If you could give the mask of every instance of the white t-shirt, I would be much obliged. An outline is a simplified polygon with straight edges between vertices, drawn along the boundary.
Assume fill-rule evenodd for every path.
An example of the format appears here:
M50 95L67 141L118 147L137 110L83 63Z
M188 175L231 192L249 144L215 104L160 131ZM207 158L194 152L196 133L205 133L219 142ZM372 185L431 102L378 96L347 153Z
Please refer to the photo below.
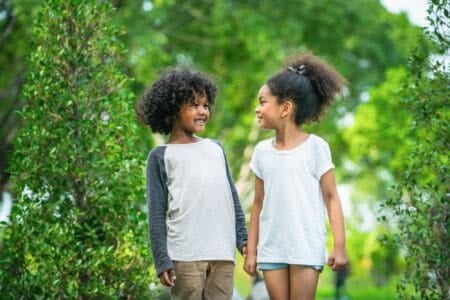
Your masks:
M325 223L326 211L319 180L322 175L334 167L329 147L326 141L311 133L305 142L290 150L278 150L273 147L273 139L263 140L256 146L249 166L257 176L264 181L264 199L259 221L259 238L257 250L257 263L280 263L314 265L324 265L326 261L326 232Z
M227 178L226 164L223 152L219 145L208 139L203 139L199 142L187 144L167 144L164 160L167 175L168 205L166 222L167 228L167 247L170 258L176 261L225 260L234 261L236 248L235 211L229 182Z

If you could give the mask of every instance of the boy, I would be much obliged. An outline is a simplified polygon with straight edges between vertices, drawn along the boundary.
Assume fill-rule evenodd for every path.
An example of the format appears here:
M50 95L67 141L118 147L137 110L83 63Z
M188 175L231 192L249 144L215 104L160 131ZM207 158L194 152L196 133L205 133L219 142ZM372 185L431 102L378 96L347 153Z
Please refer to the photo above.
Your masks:
M231 299L233 290L233 282L235 247L244 253L247 240L247 233L244 216L223 149L218 141L200 138L195 134L203 131L210 116L210 108L215 103L216 85L204 74L184 68L167 72L153 84L151 88L140 100L137 106L137 117L155 132L169 135L167 143L152 150L148 156L147 167L147 196L149 215L150 238L156 270L162 284L171 288L172 299Z

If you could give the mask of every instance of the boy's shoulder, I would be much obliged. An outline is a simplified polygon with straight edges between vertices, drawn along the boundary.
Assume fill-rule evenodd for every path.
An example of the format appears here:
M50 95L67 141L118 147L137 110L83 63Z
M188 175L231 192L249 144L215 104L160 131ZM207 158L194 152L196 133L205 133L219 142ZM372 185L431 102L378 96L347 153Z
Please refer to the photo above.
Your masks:
M149 154L151 155L153 153L157 153L164 152L167 147L167 145L165 144L163 145L159 145L150 150Z
M204 139L212 142L218 145L222 148L223 148L223 144L217 139L210 138L206 138Z
M148 155L147 160L162 158L167 147L166 145L159 145L161 146L157 146L151 150L150 151Z

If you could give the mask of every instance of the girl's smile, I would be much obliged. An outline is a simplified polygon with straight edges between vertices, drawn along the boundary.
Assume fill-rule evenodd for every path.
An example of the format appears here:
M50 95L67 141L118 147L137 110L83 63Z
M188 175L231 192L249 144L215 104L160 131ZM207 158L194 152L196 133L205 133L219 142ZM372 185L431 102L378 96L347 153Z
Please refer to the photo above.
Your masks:
M280 106L277 101L276 97L272 94L268 86L266 84L261 87L258 96L259 103L255 110L255 111L259 126L263 129L273 129L280 118Z

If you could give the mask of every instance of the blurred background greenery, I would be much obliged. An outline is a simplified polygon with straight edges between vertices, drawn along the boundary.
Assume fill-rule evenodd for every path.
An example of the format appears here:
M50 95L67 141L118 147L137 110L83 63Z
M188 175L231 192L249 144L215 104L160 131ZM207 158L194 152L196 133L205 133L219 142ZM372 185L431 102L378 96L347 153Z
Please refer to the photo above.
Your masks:
M380 239L390 240L397 225L388 200L396 196L389 187L400 185L408 168L408 156L420 135L414 133L415 115L403 98L417 100L421 94L405 94L415 83L414 73L427 57L445 57L448 53L449 1L429 1L429 24L434 28L444 27L437 39L410 21L405 13L391 13L379 0L306 0L276 1L271 0L221 1L203 0L181 1L174 0L134 1L110 0L113 10L106 10L107 23L117 28L108 41L121 43L125 48L117 50L117 69L125 76L133 79L124 88L130 93L120 99L130 104L124 108L124 122L136 124L131 110L136 100L164 68L186 64L214 75L219 86L217 104L204 136L218 138L225 146L242 203L248 213L251 205L253 176L247 167L254 145L272 133L259 131L254 118L257 91L267 78L278 70L288 55L309 50L333 64L350 81L344 94L333 104L320 124L311 125L306 129L323 137L330 143L346 218L348 249L351 265L344 292L350 299L397 299L396 289L406 269L405 252L401 243L381 243ZM0 0L0 164L2 197L20 198L18 194L26 188L26 184L20 182L22 169L11 170L11 162L17 147L24 147L23 143L15 141L23 128L30 128L33 118L25 118L16 113L34 101L31 91L37 85L30 85L28 94L23 92L25 84L36 84L35 79L26 76L31 72L37 72L36 54L46 30L52 35L51 13L72 14L83 19L83 12L41 9L44 1L57 6L59 1L23 0ZM131 129L133 145L118 146L131 151L139 163L133 172L142 176L132 181L138 185L131 194L139 194L133 200L136 207L146 205L143 190L145 161L148 151L166 138L155 134L140 126ZM439 86L444 89L434 116L448 122L448 62L436 71L445 75ZM318 299L333 299L335 274L326 268L320 279ZM236 286L241 296L246 297L251 290L252 280L241 270L242 262L239 258L236 270ZM448 128L438 137L433 137L444 145L444 152L438 160L444 167L448 161ZM444 192L449 190L446 168L439 179ZM70 5L94 5L95 1L68 1L60 1ZM58 51L58 39L52 45L55 59L66 54ZM448 250L444 250L443 265L448 263ZM440 22L432 23L441 8ZM38 89L46 90L43 77ZM56 160L45 160L43 164L57 164ZM142 230L134 234L144 239ZM442 224L448 234L448 223ZM0 246L7 247L8 238ZM42 30L33 30L33 23ZM47 67L51 70L51 56ZM156 280L148 277L148 284ZM26 209L20 216L26 218ZM150 263L148 273L153 275ZM41 224L49 221L42 217Z

